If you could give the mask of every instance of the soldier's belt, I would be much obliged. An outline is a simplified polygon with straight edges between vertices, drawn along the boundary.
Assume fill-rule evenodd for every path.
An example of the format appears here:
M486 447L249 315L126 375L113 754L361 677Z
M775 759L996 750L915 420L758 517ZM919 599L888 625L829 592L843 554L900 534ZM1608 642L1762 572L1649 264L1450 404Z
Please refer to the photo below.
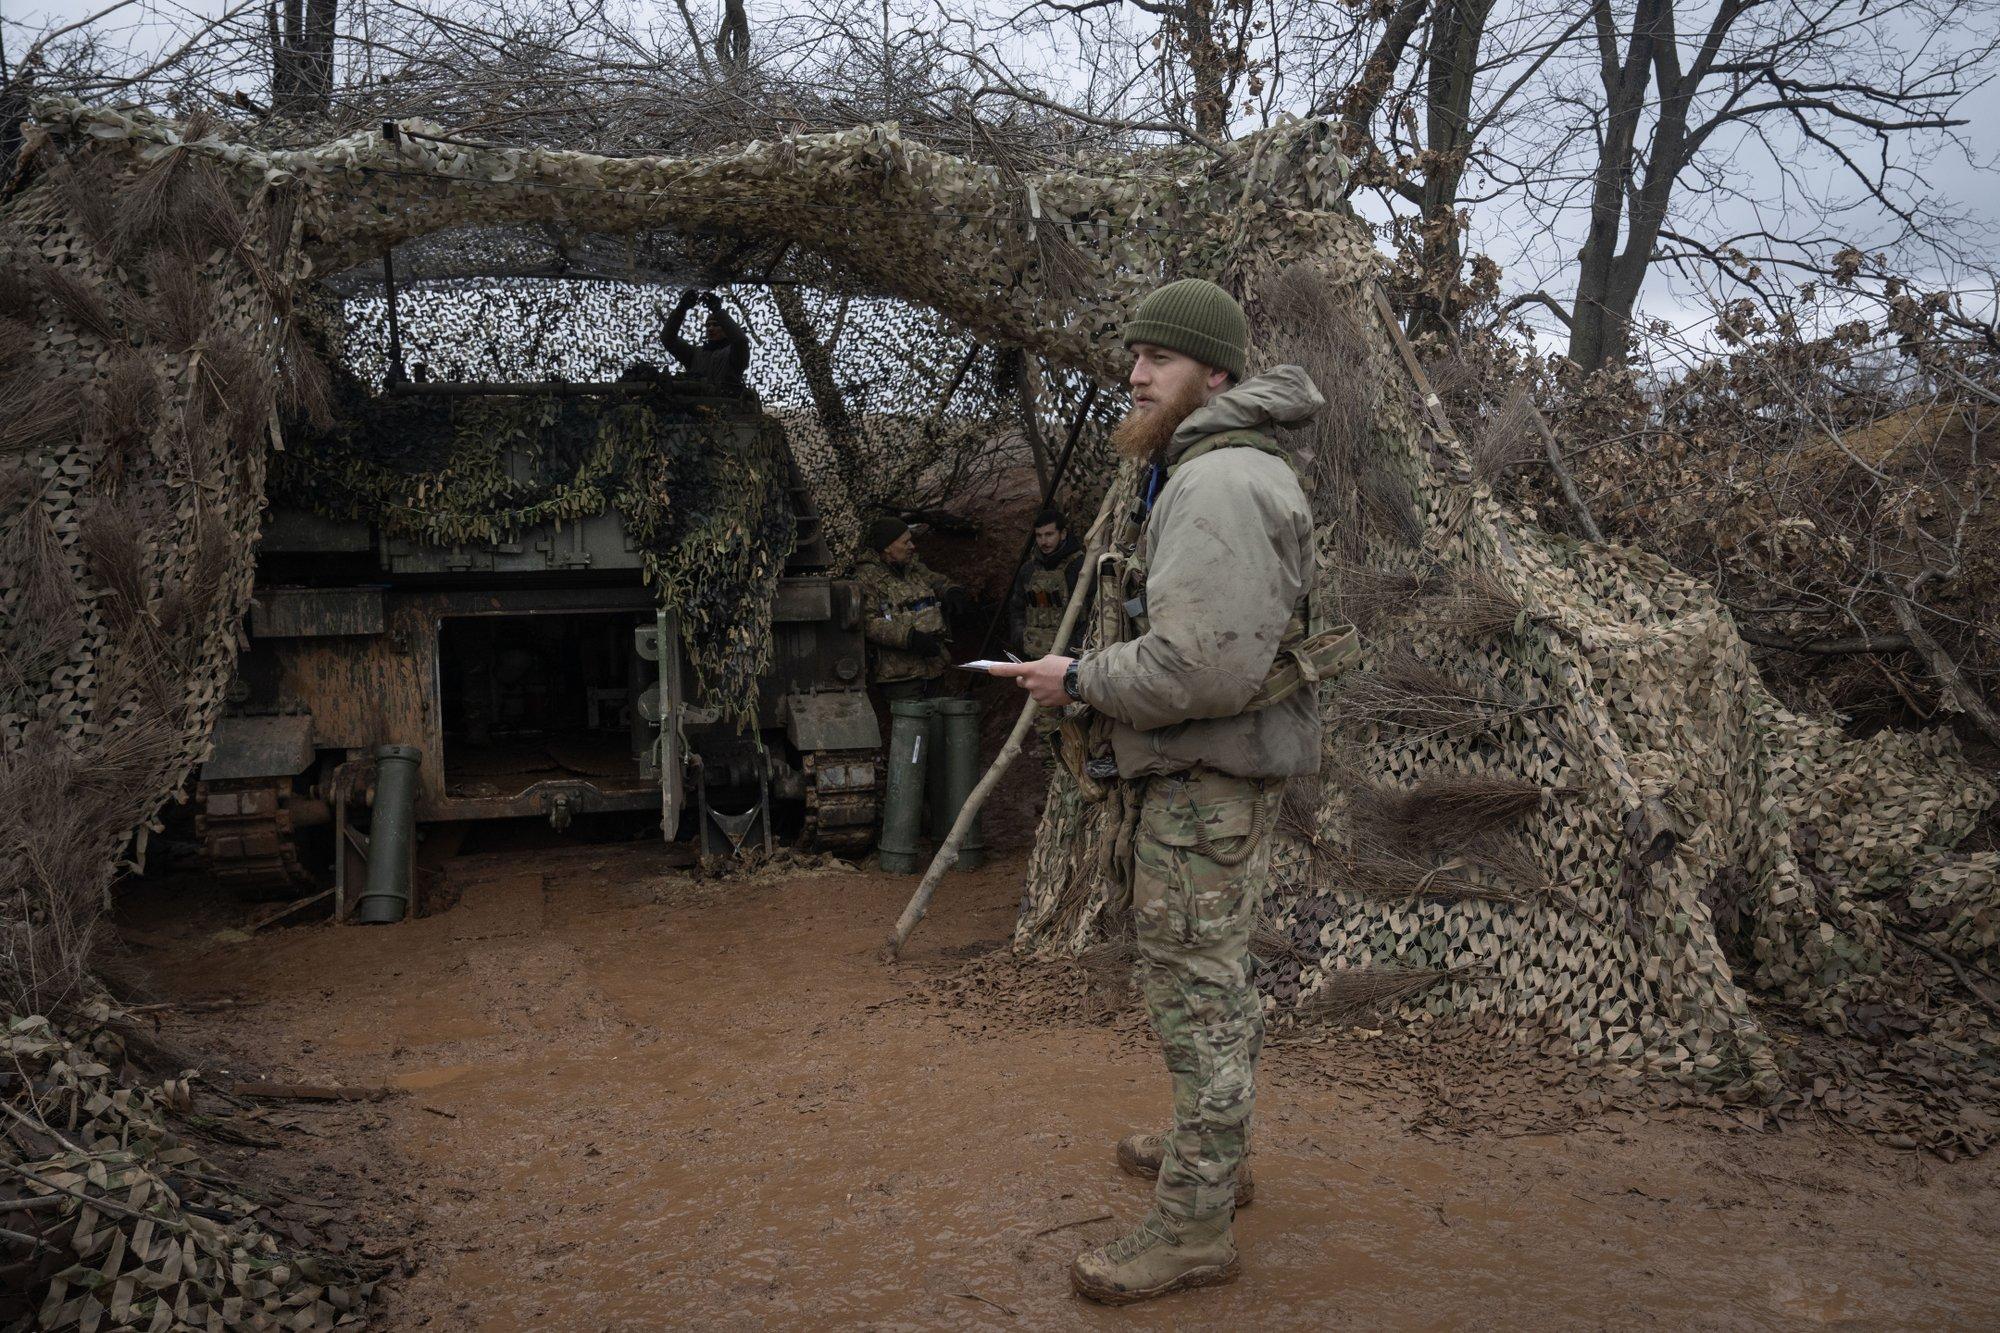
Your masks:
M1289 697L1300 688L1337 676L1358 658L1360 649L1357 633L1351 625L1337 625L1292 646L1281 649L1263 683L1244 706L1245 712L1270 707Z

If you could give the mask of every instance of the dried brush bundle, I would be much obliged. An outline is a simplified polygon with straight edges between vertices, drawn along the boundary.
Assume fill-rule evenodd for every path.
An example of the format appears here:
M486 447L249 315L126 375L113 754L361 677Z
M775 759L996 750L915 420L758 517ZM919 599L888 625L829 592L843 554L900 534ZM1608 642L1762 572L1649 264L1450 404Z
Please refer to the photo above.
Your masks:
M1409 483L1386 467L1372 463L1361 471L1359 516L1370 530L1400 546L1415 549L1421 546L1424 534L1423 521Z
M1390 651L1374 668L1349 678L1340 688L1337 713L1359 723L1395 728L1414 737L1469 736L1485 734L1533 707L1495 681L1474 679L1428 664L1404 647Z
M176 247L202 256L217 248L233 249L244 236L248 224L224 174L208 161L193 161L179 174L168 202L167 224Z
M200 260L180 247L162 247L148 255L144 267L149 294L139 320L147 335L176 353L186 352L200 342L210 322L212 305L201 279Z
M22 321L32 328L37 322L37 304L40 291L39 284L25 271L11 263L0 264L0 315Z
M1498 409L1482 421L1468 442L1469 461L1477 478L1497 488L1537 455L1540 438L1535 418L1536 410L1525 389L1517 386L1505 398Z
M333 428L333 377L312 339L296 318L287 323L280 351L278 366L278 387L281 403L287 413L304 421L315 430L324 431Z
M1350 825L1385 841L1413 848L1457 843L1516 820L1540 808L1552 790L1524 780L1480 774L1429 775L1410 789L1360 780L1346 784Z
M229 439L242 448L255 447L268 426L276 389L275 368L245 335L227 327L211 326L205 335L202 362L202 385L206 405Z
M113 635L126 635L134 629L150 600L145 548L145 526L136 504L128 498L121 500L99 500L86 514L79 525L79 541L88 571L103 590L97 605Z
M107 289L87 279L71 266L44 264L35 276L41 288L58 311L81 331L113 346L125 342L122 301Z
M103 435L108 444L125 447L147 439L155 425L161 398L160 378L150 358L134 350L126 350L113 357L107 369L101 391L102 401L93 413L92 427Z
M299 217L303 187L295 182L271 186L265 196L263 237L264 255L267 267L275 265L291 252Z
M1357 314L1357 291L1339 287L1322 268L1308 263L1293 263L1268 274L1259 281L1253 293L1272 358L1302 366L1327 401L1310 425L1301 478L1317 525L1334 525L1336 540L1351 541L1350 556L1359 550L1356 500L1359 480L1372 450L1374 420L1379 406L1378 377L1357 370L1366 366L1372 348L1363 321Z
M1472 965L1444 969L1375 967L1341 969L1330 973L1310 993L1299 996L1294 1013L1303 1020L1334 1026L1352 1024L1384 1008L1421 994L1452 978L1478 969Z
M1136 945L1128 929L1112 933L1082 950L1076 956L1077 963L1091 975L1093 981L1106 984L1122 983L1128 977L1137 958Z
M114 252L122 256L176 234L174 220L184 177L190 170L195 153L191 145L213 130L213 118L198 110L182 125L180 142L171 144L122 183L114 192L116 220L110 236Z
M1382 621L1407 610L1419 600L1425 580L1417 571L1373 566L1356 562L1336 561L1332 568L1332 584L1339 617L1365 636Z
M76 435L80 422L77 390L69 382L36 374L30 364L18 363L0 379L0 454L23 454Z
M1468 639L1486 638L1508 633L1532 619L1522 601L1486 570L1461 570L1452 572L1437 593L1422 602L1419 612L1427 625L1453 635Z
M1066 300L1092 289L1093 271L1090 259L1061 222L1045 217L1034 221L1033 237L1044 291L1053 299Z
M28 371L32 355L34 336L33 327L25 321L9 316L0 316L0 374L10 373L18 369Z
M1323 798L1323 785L1318 773L1289 778L1283 789L1276 828L1313 846L1319 843L1319 822Z
M21 681L31 687L66 658L72 644L82 632L82 619L72 575L54 527L40 501L31 498L10 520L4 562L21 592L6 642Z
M63 167L56 193L68 216L82 235L103 250L110 245L117 223L111 170L108 161L101 157L91 157L79 162L72 161Z
M1270 966L1285 960L1303 966L1311 961L1311 955L1297 943L1290 931L1280 928L1269 916L1260 916L1253 926L1250 943L1250 952Z
M1348 847L1342 855L1315 862L1315 872L1321 887L1373 899L1421 899L1444 902L1475 900L1519 904L1529 902L1534 886L1504 887L1474 876L1475 864L1466 855L1369 845Z

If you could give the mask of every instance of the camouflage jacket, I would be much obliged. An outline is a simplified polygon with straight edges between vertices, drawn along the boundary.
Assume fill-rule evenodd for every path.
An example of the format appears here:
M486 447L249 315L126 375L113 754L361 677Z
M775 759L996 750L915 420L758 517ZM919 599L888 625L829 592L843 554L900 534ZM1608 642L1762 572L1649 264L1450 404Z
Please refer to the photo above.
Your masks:
M891 567L877 552L865 552L856 560L855 578L859 585L865 636L872 647L870 681L879 684L938 677L949 661L942 651L929 657L907 651L908 636L914 629L941 635L947 630L942 600L955 586L950 580L930 569L916 556L900 567Z
M1081 570L1082 552L1074 536L1067 536L1055 552L1045 558L1038 552L1031 554L1018 571L1008 602L1009 642L1031 661L1055 651L1055 638ZM1086 623L1079 617L1078 626Z
M1165 451L1166 479L1143 530L1145 632L1090 654L1079 668L1078 687L1086 703L1113 719L1112 745L1122 778L1185 772L1198 764L1242 778L1278 778L1318 771L1320 728L1315 691L1301 690L1265 709L1243 711L1270 671L1286 631L1302 617L1314 567L1311 513L1293 468L1276 439L1276 426L1306 422L1325 401L1302 369L1283 365L1228 389L1185 419Z

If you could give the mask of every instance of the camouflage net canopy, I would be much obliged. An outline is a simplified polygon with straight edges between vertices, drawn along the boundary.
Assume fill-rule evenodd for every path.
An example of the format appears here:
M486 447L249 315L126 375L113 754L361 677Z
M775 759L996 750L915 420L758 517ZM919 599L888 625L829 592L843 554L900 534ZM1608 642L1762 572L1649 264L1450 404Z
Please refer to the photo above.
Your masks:
M835 560L848 558L861 525L875 513L976 508L1006 474L1053 455L1072 436L1082 444L1064 479L1100 479L1118 396L1094 391L1090 378L1012 345L990 340L921 305L881 296L821 261L755 256L755 264L671 236L647 235L644 264L632 260L637 238L575 238L556 251L544 233L500 228L461 228L396 249L397 308L406 373L419 381L598 382L677 368L661 337L681 291L713 290L752 345L747 382L763 410L780 421L822 517ZM389 323L379 264L341 274L326 285L344 298L334 337L340 362L362 383L377 389L388 378ZM706 313L698 304L685 318L683 336L699 343Z
M550 226L594 235L667 233L725 239L748 254L788 245L823 275L802 288L769 288L794 345L829 457L846 456L834 480L865 476L871 420L949 398L899 395L836 430L846 406L825 396L842 299L892 300L1036 366L1038 410L1118 376L1120 313L1165 273L1236 274L1259 253L1307 254L1325 237L1342 176L1323 125L1290 126L1217 155L1182 148L1027 172L959 159L905 140L892 125L789 138L687 159L617 159L553 150L487 149L373 133L302 151L266 151L199 120L177 125L137 112L44 103L28 125L0 199L0 519L7 571L0 592L0 1015L32 1034L36 1014L76 1015L92 1001L91 948L120 856L205 755L239 643L268 471L288 419L331 418L312 320L324 278L353 270L402 242L460 227ZM127 1255L170 1264L156 1238L195 1225L172 1192L149 1188L118 1149L95 1137L58 1153L10 1140L4 1157L63 1172L93 1201L59 1244L82 1272L122 1277ZM316 1293L230 1267L245 1303L227 1307L244 1325L323 1323ZM189 1253L161 1284L135 1279L125 1318L164 1327L179 1319ZM219 1327L230 1289L204 1285L202 1320ZM901 368L891 330L870 360ZM265 1253L248 1222L228 1245ZM65 1286L56 1311L89 1280ZM914 382L948 385L934 369ZM728 285L711 265L703 284Z
M1038 407L1122 374L1122 314L1163 277L1206 274L1245 296L1264 360L1300 361L1334 400L1302 460L1321 527L1323 613L1363 625L1365 667L1328 696L1325 780L1294 785L1260 978L1277 1019L1312 1018L1366 992L1412 1023L1461 1016L1738 1099L1775 1100L1808 1054L1830 1077L1802 1082L1818 1106L1949 1151L1991 1139L1995 1044L1987 1015L1915 969L1897 931L1982 967L1994 963L1993 865L1948 852L1995 795L1942 735L1850 741L1829 721L1789 716L1770 702L1724 612L1702 586L1631 550L1577 547L1543 533L1476 483L1455 440L1431 426L1370 300L1380 258L1340 200L1344 173L1325 123L1287 124L1224 149L1169 148L1027 172L951 157L882 127L775 139L701 157L625 159L366 134L311 149L269 152L208 127L71 104L39 107L0 213L0 434L9 452L0 503L10 575L0 587L0 857L0 976L15 1012L76 1002L99 904L121 849L202 757L234 661L278 408L307 412L315 388L298 313L321 279L374 264L389 247L463 227L553 228L567 236L704 237L703 285L762 278L779 254L804 285L768 289L825 441L816 489L867 477L870 421L941 401L961 338L1020 354L1039 371ZM1060 791L1045 811L1018 938L1028 946L1083 949L1104 915L1091 813ZM852 421L828 352L843 301L890 301L939 321L914 390ZM1900 1038L1787 1051L1750 1010L1752 993L1778 1000L1835 1033Z
M1997 796L1946 731L1850 739L1831 718L1796 716L1774 702L1712 591L1647 554L1555 537L1496 500L1381 320L1372 282L1379 266L1360 226L1342 221L1311 263L1250 273L1242 285L1262 363L1302 363L1328 394L1329 409L1295 445L1315 513L1322 571L1316 617L1356 623L1366 654L1349 677L1321 688L1325 746L1319 780L1289 783L1277 838L1272 891L1254 946L1267 1017L1280 1027L1374 1016L1415 1024L1467 1024L1677 1081L1701 1098L1826 1111L1895 1142L1955 1153L1983 1149L2000 1130L2000 1036L1991 1007L1971 1004L1964 969L2000 970L1994 854L1952 855ZM1128 929L1099 861L1102 808L1081 803L1064 775L1042 818L1017 944L1076 954ZM1839 1040L1775 1035L1751 1008L1753 996Z

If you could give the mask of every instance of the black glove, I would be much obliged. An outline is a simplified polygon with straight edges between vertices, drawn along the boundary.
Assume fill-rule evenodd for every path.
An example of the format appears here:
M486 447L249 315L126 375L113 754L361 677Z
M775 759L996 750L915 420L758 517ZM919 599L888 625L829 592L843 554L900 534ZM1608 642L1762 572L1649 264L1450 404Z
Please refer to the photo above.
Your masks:
M909 631L906 640L906 651L921 656L937 656L944 646L944 638L937 633L914 629Z
M942 602L947 615L953 619L962 618L971 607L971 599L962 588L954 587L949 589L943 594Z
M720 313L723 308L719 299L713 292L704 292L700 298L710 311Z
M677 303L676 310L686 310L692 307L697 299L698 293L693 289L686 289L682 294Z

